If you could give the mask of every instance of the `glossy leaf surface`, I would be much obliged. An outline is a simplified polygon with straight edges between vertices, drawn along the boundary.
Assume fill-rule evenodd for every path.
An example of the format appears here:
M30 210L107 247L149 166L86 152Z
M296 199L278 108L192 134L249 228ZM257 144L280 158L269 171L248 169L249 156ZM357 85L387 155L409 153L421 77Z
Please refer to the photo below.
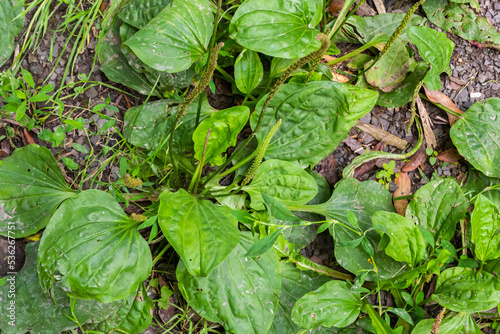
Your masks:
M477 169L490 177L500 177L500 98L491 98L473 104L460 118L452 127L450 131L450 136L453 142L462 156Z
M238 243L240 233L238 229L238 221L231 213L231 209L226 206L218 206L208 200L200 200L182 189L181 189L174 194L167 190L160 195L159 224L166 238L183 260L189 273L194 276L206 276L228 256Z
M295 1L279 0L270 1L264 0L250 0L239 6L231 21L230 29L231 37L244 47L270 56L291 59L300 58L320 48L320 42L315 38L319 31L314 28L320 21L323 3L319 0L299 0Z
M187 69L206 52L212 34L214 17L210 9L210 3L206 0L175 0L165 8L131 38L125 42L144 63L156 70L171 73L179 72Z
M18 238L34 234L46 226L59 205L63 201L76 195L74 191L68 187L58 164L48 148L32 144L15 150L11 156L3 160L0 166L0 234L5 236L9 234Z
M0 31L3 31L0 35L0 45L2 45L2 49L0 51L0 67L4 65L10 57L13 52L15 47L14 40L15 37L22 32L25 20L23 15L19 16L22 12L24 8L24 0L9 0L0 2Z
M173 1L171 0L137 0L128 2L124 8L120 10L119 15L120 19L132 26L138 29L140 29L146 25L150 21L168 5Z
M471 215L472 235L472 241L475 245L474 249L476 256L480 261L484 262L495 259L500 257L500 212L498 206L483 195L479 195L476 200L474 206L474 210Z
M249 94L259 85L263 78L263 66L261 61L257 52L250 50L244 50L237 58L234 65L234 74L235 82L238 88L241 92L245 94Z
M295 205L305 204L315 197L318 191L314 178L301 168L294 163L280 160L266 160L259 168L254 178L250 184L242 188L245 191L251 196L251 206L258 210L264 209L261 192L278 199L285 204L297 204Z
M452 178L435 180L428 183L415 192L413 200L409 204L406 211L406 216L412 220L418 225L430 232L433 236L436 242L440 239L447 240L451 240L455 232L456 225L465 215L468 203L456 180Z
M96 299L101 302L106 303L125 298L132 294L149 275L152 267L152 256L148 245L137 230L137 222L129 218L110 194L97 190L88 190L64 202L53 216L44 232L40 245L38 256L38 271L42 288L47 292L58 282L61 286L71 296L84 299Z
M193 134L193 138L195 154L194 157L201 162L206 141L207 143L204 159L205 162L209 162L212 166L221 165L226 159L220 155L225 152L229 146L236 146L237 136L246 124L250 114L249 108L245 106L236 106L231 108L225 109L212 114L212 116L203 120L195 130ZM210 133L207 140L207 136L210 129Z
M189 274L183 261L179 263L176 274L179 282L179 288L189 304L198 314L208 320L222 324L227 331L253 334L267 333L271 325L278 306L278 296L280 295L281 285L280 263L273 249L257 258L248 258L244 256L252 245L256 242L257 238L252 237L250 232L242 232L240 242L227 258L206 277L195 277Z
M481 334L482 332L475 321L473 317L469 314L461 312L451 318L443 319L439 327L438 334ZM411 334L427 334L431 332L436 321L435 319L426 319L419 322L416 327L412 330Z

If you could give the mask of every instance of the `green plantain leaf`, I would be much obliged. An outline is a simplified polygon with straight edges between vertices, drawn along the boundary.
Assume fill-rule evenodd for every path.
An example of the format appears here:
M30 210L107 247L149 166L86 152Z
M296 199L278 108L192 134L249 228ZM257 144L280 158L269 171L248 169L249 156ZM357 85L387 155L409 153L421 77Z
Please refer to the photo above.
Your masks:
M221 154L225 152L229 146L236 145L237 136L246 124L250 114L249 108L245 106L236 106L213 113L211 117L203 120L195 130L192 137L195 153L194 157L199 161L201 161L203 154L206 140L207 144L204 158L204 162L208 162L213 166L224 164L225 158ZM210 130L210 134L207 142L207 135Z
M373 181L360 182L352 178L348 178L338 184L331 197L327 202L316 205L301 206L301 211L312 212L323 215L328 219L333 219L348 225L347 211L352 212L357 218L359 226L363 232L372 227L371 216L378 211L394 212L391 195L383 185ZM361 245L354 248L348 248L341 244L357 239L361 236L338 224L329 229L336 243L335 254L336 261L345 269L357 275L368 269L373 269L373 265L369 263L370 255ZM406 264L395 261L382 250L373 254L379 270L378 274L381 279L386 279L399 272ZM367 235L373 248L380 242L380 235L374 231L370 231ZM376 276L372 273L367 276L367 280L375 280Z
M164 8L156 17L149 22L131 38L124 42L144 63L156 70L171 73L179 72L187 69L207 52L207 48L212 34L214 17L210 9L210 2L206 0L175 0Z
M238 229L238 221L231 213L231 209L226 206L217 206L208 200L200 200L182 189L172 194L168 189L160 195L159 224L166 238L186 264L188 272L195 276L206 276L228 256L238 243L240 233Z
M350 121L349 127L354 126L357 120L361 118L372 110L376 103L379 97L379 93L373 90L363 88L348 84L343 84L347 91L347 95L349 106L349 114L346 118Z
M375 65L374 65L365 72L365 78L369 84L376 87L385 92L389 92L403 82L410 68L410 57L405 44L400 38L397 38L387 52L378 59ZM365 70L374 62L372 61L365 64Z
M321 21L323 2L319 0L298 0L294 1L278 0L271 1L263 0L249 0L239 6L231 21L229 29L232 38L245 48L263 53L270 56L291 59L303 57L319 48L321 43L315 38L319 31L314 28Z
M500 98L491 98L473 104L460 118L452 127L450 131L450 136L453 142L462 156L477 169L490 177L500 177Z
M20 238L34 234L46 226L59 205L63 201L76 195L74 191L67 186L59 166L51 153L47 148L33 144L16 149L12 155L1 162L0 167L0 235Z
M263 78L263 66L261 61L257 52L250 50L244 50L237 58L234 65L234 76L236 85L241 92L245 94L249 94L259 85Z
M413 199L409 204L406 211L406 216L412 220L419 226L430 232L436 242L441 239L450 241L454 236L456 225L465 215L468 203L459 185L454 178L447 178L432 181L426 184L415 193Z
M276 254L273 249L257 258L248 258L244 256L250 248L258 239L251 236L251 232L242 232L240 242L227 258L206 277L194 277L189 274L183 261L179 263L176 274L179 282L179 289L189 304L199 315L208 320L219 323L229 332L251 334L267 333L271 325L278 306L278 298L281 288L280 264Z
M159 100L130 108L125 114L123 136L132 144L150 150L156 149L160 144L166 140L170 133L171 128L178 111L178 101L170 100ZM189 150L193 147L192 136L194 130L198 105L198 100L195 100L188 108L185 115L181 118L182 124L176 129L174 139L174 147L179 154L183 154L185 150ZM210 106L206 97L203 97L202 105L200 113L200 120L207 118L214 114L215 110Z
M441 321L438 334L481 334L482 332L475 321L473 317L467 313L461 312L450 318L446 318ZM426 334L431 333L436 319L426 319L421 321L420 321L410 334Z
M488 177L474 168L468 168L468 173L466 183L462 187L463 192L467 199L473 203L474 203L474 196L480 193L498 206L500 207L500 190L497 188L495 188L488 190L492 186L498 186L500 182L499 178L494 178Z
M71 300L63 289L56 283L52 297L45 294L40 287L37 271L37 256L39 241L26 245L26 261L22 269L14 276L8 276L7 284L0 287L0 310L2 314L0 318L0 329L4 334L32 333L57 333L73 329L78 327L77 323L71 319ZM106 304L102 304L95 300L74 300L74 313L80 324L97 323L115 318L119 312L128 311L127 303L131 302L135 296L135 292L126 299ZM15 298L10 298L11 283L14 284ZM11 300L16 302L10 311ZM15 317L9 316L13 308Z
M296 205L305 204L315 197L318 191L316 183L313 177L297 165L291 162L279 160L266 160L259 168L254 178L250 184L241 189L245 191L251 196L251 207L257 210L264 210L262 194L263 193L276 198L285 204Z
M38 256L38 271L42 288L46 292L53 289L55 283L59 282L62 288L72 297L86 299L96 299L102 303L106 303L125 298L137 289L139 284L149 276L152 266L152 256L148 245L137 230L137 222L129 218L110 194L97 190L87 190L75 197L64 202L56 212L45 229L40 245Z
M427 27L421 27L413 26L407 32L407 34L413 44L417 46L420 56L426 61L432 65L430 70L425 77L424 82L429 89L434 90L440 90L442 86L439 75L443 72L447 72L451 76L451 70L449 65L455 44L445 36L446 34Z
M2 47L0 51L0 67L4 65L10 57L13 52L15 47L14 42L15 37L22 32L25 19L23 15L15 19L18 16L23 12L24 6L24 0L8 0L0 2L0 31L2 32L0 35L0 44Z
M297 333L301 328L291 320L291 316L292 310L297 300L306 294L319 288L324 284L332 280L328 277L319 275L311 270L299 270L294 264L288 263L282 263L281 284L281 290L278 308L271 327L268 334L284 334ZM337 333L334 328L330 329L322 327L311 331L311 333Z
M346 327L355 321L359 315L362 306L361 297L359 291L351 290L350 286L347 282L335 280L326 283L316 290L306 294L297 301L294 306L291 314L293 322L304 328L312 328L320 326L333 327L331 326L342 327Z
M437 281L435 293L431 297L442 306L456 312L465 312L470 313L486 311L495 307L499 304L500 296L500 280L491 274L486 272L475 272L475 270L470 268L454 267L446 270L441 273Z
M372 216L373 226L384 226L390 234L389 235L390 241L385 248L385 252L395 260L408 263L413 268L424 256L426 252L426 243L421 233L413 221L396 213L379 211Z
M282 85L270 103L265 111L262 125L256 135L260 144L278 120L282 119L283 123L277 130L271 140L264 156L268 159L278 159L290 161L298 161L302 164L309 164L314 165L326 157L346 138L351 127L351 122L355 117L349 113L349 101L345 86L337 82L316 81L305 84L293 83ZM256 128L264 102L265 96L258 103L250 119L252 129ZM363 116L356 112L357 117Z
M459 3L458 1L438 0L426 1L422 6L429 20L434 24L444 30L455 34L470 41L477 41L481 46L500 48L500 34L485 18L477 16L472 8L467 4Z
M472 235L472 242L476 245L474 250L477 258L482 262L493 260L500 257L500 211L497 205L496 205L486 197L482 195L479 195L476 200L474 206L474 210L471 215Z
M138 29L140 29L146 25L150 21L168 5L173 1L171 0L136 0L132 1L129 1L125 7L119 11L119 15L120 19L132 26Z

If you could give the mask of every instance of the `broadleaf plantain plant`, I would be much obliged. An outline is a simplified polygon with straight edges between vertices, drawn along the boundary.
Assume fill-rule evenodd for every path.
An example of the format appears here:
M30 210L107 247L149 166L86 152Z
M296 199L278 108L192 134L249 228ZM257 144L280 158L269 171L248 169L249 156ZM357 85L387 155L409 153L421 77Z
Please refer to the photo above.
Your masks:
M124 198L99 190L71 190L49 150L34 144L21 148L0 163L0 235L19 238L44 230L40 243L28 245L28 261L15 283L24 304L32 304L39 317L46 317L42 307L52 311L46 322L21 317L17 328L37 330L41 323L52 333L78 327L85 331L139 333L150 324L152 303L142 285L163 253L170 245L180 257L176 273L181 295L202 318L221 324L227 332L240 333L456 333L480 332L479 326L498 326L498 319L477 324L472 316L496 307L500 301L498 232L500 228L498 181L500 121L500 99L492 99L473 105L452 128L451 136L458 149L478 171L463 189L453 178L435 179L417 190L403 217L395 212L390 191L374 181L359 182L351 176L357 165L381 157L404 160L422 145L422 138L409 154L365 153L355 160L331 195L322 175L310 171L345 139L356 122L376 105L398 107L415 99L423 83L438 89L439 73L447 71L453 43L443 43L431 54L423 40L448 40L432 29L420 27L426 19L411 15L421 1L406 15L386 14L370 19L352 15L348 0L336 20L325 13L326 0L259 0L237 1L181 0L164 1L130 0L112 24L98 51L102 71L111 79L146 95L167 98L132 107L126 112L123 133L128 142L139 148L152 170L135 169L124 185L137 192ZM330 70L318 62L324 54L338 51L331 42L361 42L366 46L341 58L356 62L356 84L333 82ZM335 243L334 254L341 271L314 263L298 252L316 236L316 225L320 232L328 229ZM229 80L240 105L217 111L209 105L205 90L214 75ZM450 241L465 219L471 223L472 235L464 237L463 249L471 249L474 256L453 265L457 252ZM128 217L118 203L145 197L153 202L138 221ZM137 227L159 227L163 235L154 240L156 233L151 232L149 243L160 243L160 251L154 257ZM431 301L445 308L435 319L422 308ZM381 291L391 292L395 307L381 306ZM437 276L436 292L425 297L422 288ZM425 61L415 62L408 44L413 42ZM4 316L0 320L2 333L16 332ZM193 90L185 89L194 77L197 83ZM7 295L7 285L0 287L1 299ZM35 282L28 292L21 282ZM373 306L367 299L373 294L378 301ZM88 309L104 312L98 316L90 315ZM252 132L242 135L247 122ZM2 312L7 314L8 303L2 303ZM174 99L173 89L180 93L181 99ZM372 52L358 57L363 49ZM369 26L382 33L374 35ZM229 184L220 181L230 176Z

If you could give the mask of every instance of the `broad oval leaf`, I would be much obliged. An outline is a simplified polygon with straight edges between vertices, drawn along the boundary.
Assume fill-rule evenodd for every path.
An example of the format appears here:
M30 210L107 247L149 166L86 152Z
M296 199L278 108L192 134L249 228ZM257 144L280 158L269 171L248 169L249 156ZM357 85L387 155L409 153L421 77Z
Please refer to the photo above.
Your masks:
M282 85L270 103L264 112L262 109L266 97L261 99L250 119L252 129L256 128L261 113L265 112L261 128L256 133L257 138L260 144L278 120L283 119L282 123L273 136L264 156L268 159L278 159L290 161L298 161L302 164L309 164L314 165L329 155L347 136L350 129L350 124L345 118L349 118L349 103L346 88L338 82L314 81L306 84L292 83Z
M324 284L332 280L329 277L320 275L310 270L299 270L294 264L288 263L282 263L281 284L281 291L279 299L279 306L268 334L285 334L296 333L302 328L294 323L291 318L291 315L293 307L298 300L306 294L319 288ZM328 333L328 329L322 328L321 333Z
M321 43L315 38L319 31L313 28L320 22L323 4L322 0L297 0L293 1L281 0L249 0L240 5L233 17L229 28L232 38L244 47L270 56L291 59L303 57L319 48Z
M31 144L21 148L16 149L11 156L3 160L0 166L0 234L4 236L10 235L19 238L34 234L46 226L59 205L63 201L76 195L74 191L68 187L57 162L50 151L46 148L35 144Z
M0 31L3 31L0 35L0 45L2 45L0 52L0 67L4 65L10 57L15 48L14 39L16 36L22 32L25 20L24 15L19 15L23 12L24 4L24 0L9 0L0 2Z
M438 334L482 334L482 332L475 321L471 314L460 312L452 318L443 319L440 324ZM412 330L411 334L427 334L431 333L435 323L437 319L426 319L419 322L416 327Z
M424 82L429 89L434 90L440 90L442 86L440 80L439 76L442 72L446 72L451 75L451 70L449 67L451 57L455 44L445 36L446 34L427 27L419 27L415 26L408 29L407 34L413 44L417 46L420 56L426 61L432 65L430 70L425 77Z
M496 259L500 257L500 210L495 204L486 197L482 195L479 195L474 204L474 210L471 215L472 235L472 241L475 245L474 251L478 259L483 262Z
M231 209L226 206L217 206L209 200L200 200L181 188L177 193L171 193L168 189L159 196L160 204L158 216L160 228L165 236L184 262L189 273L194 276L206 276L227 257L236 246L240 236L237 219L231 213Z
M472 313L486 311L495 307L499 304L500 296L500 280L491 274L484 271L478 272L470 268L454 267L446 270L441 273L437 281L435 293L431 297L442 306L456 312L463 312Z
M451 241L455 232L456 225L465 215L468 203L458 183L452 178L446 178L429 182L415 192L413 199L409 204L406 211L406 216L412 220L418 225L430 232L436 242L440 239Z
M208 162L213 166L220 165L225 162L225 157L221 156L227 149L230 146L236 145L237 136L246 124L250 114L249 108L245 106L237 106L219 111L215 113L209 118L204 119L195 130L192 137L194 143L195 157L200 162L204 152L205 142L207 142L204 158L204 162ZM210 130L210 133L207 140L207 136Z
M374 226L385 226L389 234L390 241L385 248L385 252L395 260L408 263L413 268L424 256L426 252L425 248L426 246L425 240L415 224L410 219L396 213L379 211L372 216L372 221Z
M251 197L251 207L257 210L264 210L263 199L261 193L277 198L286 205L298 205L305 204L315 197L318 191L316 183L313 177L297 165L291 162L279 160L266 160L259 168L251 183L243 188Z
M227 258L206 277L195 277L189 274L183 261L179 263L176 274L179 282L179 289L189 304L199 315L208 320L219 323L229 332L254 334L267 333L270 327L277 309L281 285L280 265L274 248L257 258L248 258L244 256L252 245L256 242L257 238L252 237L250 232L242 232L240 242Z
M120 19L132 26L138 29L140 29L146 25L150 21L168 5L173 1L171 0L137 0L128 2L124 8L120 10L119 15Z
M473 104L460 118L452 127L450 131L450 136L453 142L462 156L477 169L490 177L500 177L500 98L491 98Z
M38 271L40 278L40 283L44 291L48 292L56 282L72 297L84 299L96 299L101 302L106 303L125 298L137 289L140 283L147 279L152 267L152 256L148 245L137 230L137 222L129 218L110 194L97 190L87 190L75 197L64 202L53 216L44 232L40 245L38 256Z
M292 319L295 323L304 328L312 328L320 326L333 327L331 326L342 327L346 327L355 321L359 315L362 306L361 297L359 291L352 290L347 282L337 280L326 283L318 289L305 295L298 300L295 304L292 311Z
M236 85L241 92L245 94L249 94L259 85L263 78L263 65L261 61L257 52L250 50L244 50L237 58L234 65L234 76Z
M385 92L390 92L397 86L404 81L410 67L410 59L409 54L406 48L406 44L399 38L397 38L387 52L378 59L374 65L365 72L365 78L369 84L378 88ZM374 62L372 61L365 64L365 70Z
M179 72L187 69L206 52L213 30L213 24L214 18L210 8L209 0L175 0L166 7L131 38L124 42L144 63L156 70L171 73Z
M79 326L68 315L72 314L71 301L66 293L59 285L55 285L52 296L45 294L40 286L37 270L37 255L39 242L26 244L26 260L22 269L14 276L10 276L6 284L0 287L0 309L2 316L0 320L0 329L4 334L33 333L58 333L73 329ZM135 292L126 299L104 304L94 300L76 300L73 311L80 324L95 323L112 319L120 312L128 310L127 305L135 298ZM22 312L16 312L15 320L9 317L10 300L14 300L18 309L22 308ZM9 298L11 283L15 284L15 299ZM15 327L8 323L14 320Z

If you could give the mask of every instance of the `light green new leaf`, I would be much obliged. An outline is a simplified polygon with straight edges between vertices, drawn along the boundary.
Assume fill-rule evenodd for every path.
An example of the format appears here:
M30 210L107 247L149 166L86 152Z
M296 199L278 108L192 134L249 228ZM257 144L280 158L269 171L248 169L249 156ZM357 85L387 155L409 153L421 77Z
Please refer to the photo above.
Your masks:
M475 321L472 315L464 312L460 312L451 318L447 318L442 320L439 328L438 334L481 334L482 332ZM428 334L432 332L433 327L436 320L434 319L427 319L420 321L410 334Z
M50 151L46 148L35 144L31 144L21 148L16 149L11 156L3 160L0 166L0 235L5 236L9 235L19 238L34 234L46 226L59 205L65 200L76 195L74 191L68 187L57 162Z
M181 188L177 193L171 193L168 189L159 196L160 204L158 216L160 228L165 236L184 262L190 274L197 276L206 276L227 257L230 252L237 246L240 235L237 219L231 213L231 209L226 206L218 206L208 200L199 200Z
M251 246L256 242L257 238L252 237L250 232L242 232L240 242L227 258L206 277L194 277L187 271L184 260L179 263L176 274L179 284L179 289L189 304L199 315L208 320L219 323L229 332L252 334L267 333L270 327L277 309L281 286L280 264L276 254L273 249L257 258L248 258L244 256Z
M171 0L136 0L134 1L129 1L124 8L120 10L119 15L120 19L137 29L141 29L168 5L173 1Z
M415 27L410 28L407 32L407 34L413 44L417 46L421 57L426 61L432 65L432 67L425 77L424 82L429 89L434 90L440 90L442 86L439 75L443 72L447 72L451 76L451 70L449 65L455 44L445 36L446 34L427 27Z
M5 334L16 334L29 332L34 333L59 333L76 328L77 324L70 318L71 312L71 301L65 291L56 283L52 296L46 295L41 288L37 271L37 255L39 242L26 244L26 261L22 269L14 276L9 276L9 283L0 287L0 311L3 316L0 319L0 331ZM119 312L128 311L127 303L131 302L135 296L135 292L126 299L104 304L94 300L76 300L74 313L80 324L96 323L114 318ZM15 301L17 310L15 314L15 327L8 323L12 320L8 315L12 313L8 308L11 304L10 300ZM10 283L15 280L15 297L9 299Z
M346 88L348 101L349 105L349 113L345 118L351 122L352 126L354 126L357 120L361 118L372 110L376 103L379 98L379 93L373 90L367 89L360 87L348 84L341 84ZM351 127L350 123L347 127Z
M484 271L478 272L470 268L454 267L446 270L441 273L437 281L435 293L432 295L432 299L437 302L442 306L456 312L463 312L472 313L486 311L495 307L499 304L500 296L500 280L491 274Z
M124 117L124 123L123 136L132 144L150 150L156 149L162 142L166 143L165 141L169 135L179 108L178 101L170 100L158 100L128 109ZM196 116L198 107L198 100L195 100L187 109L185 115L181 118L182 124L179 125L174 134L174 147L179 154L182 154L193 146L192 135L195 129ZM200 120L210 117L216 111L209 104L207 98L203 97L202 105L200 113Z
M320 326L333 327L331 326L342 327L346 327L355 321L360 313L362 304L359 291L353 291L347 282L336 280L326 283L318 289L305 295L298 300L295 304L292 311L292 319L295 323L304 328L312 328Z
M268 334L288 334L298 332L301 328L291 320L291 316L292 310L297 300L306 294L319 288L324 284L331 280L329 277L320 275L310 270L299 270L294 264L288 263L282 263L282 270L281 293L279 299L279 306ZM324 328L318 329L321 333L329 333L329 330Z
M280 0L249 0L239 6L231 21L229 29L232 38L244 47L270 56L291 59L303 57L319 48L321 43L315 38L319 32L315 27L321 20L323 1L319 0L298 0L294 1Z
M264 112L263 123L256 135L260 144L278 120L282 118L283 122L274 134L266 151L265 155L266 159L278 159L290 161L298 161L302 164L309 164L314 165L329 155L347 136L350 129L350 122L354 117L350 116L349 103L345 86L337 82L316 81L305 84L293 83L282 85ZM250 122L252 129L256 128L266 97L263 97L256 106L256 111L251 115Z
M195 153L194 157L199 161L201 161L208 132L210 131L205 153L204 161L209 163L213 166L220 165L225 162L225 157L221 156L227 149L230 146L236 145L237 136L246 124L250 114L249 108L245 106L237 106L219 111L215 113L209 118L202 121L195 130L192 137Z
M56 281L72 297L84 299L96 299L102 303L106 303L125 298L132 294L149 275L152 267L152 256L148 245L137 230L137 222L129 218L110 194L97 190L88 190L64 202L56 212L45 229L40 245L38 256L38 272L42 288L46 292L53 288Z
M387 236L391 239L389 243L385 248L385 252L395 260L408 263L412 268L422 259L425 254L426 243L421 233L413 222L412 220L396 213L379 211L372 216L373 226L385 226L390 234Z
M263 199L261 193L277 198L286 205L298 205L305 204L315 197L318 191L316 183L313 177L297 165L291 162L279 160L266 160L259 168L254 178L250 184L241 189L245 191L251 196L251 207L257 210L264 210Z
M249 94L259 85L263 78L263 65L261 61L257 52L250 50L244 50L237 58L234 65L234 74L235 82L237 87L241 92L245 94Z
M2 32L0 35L0 44L2 47L0 50L0 67L4 65L10 57L15 48L14 39L17 35L21 33L24 25L25 19L23 15L16 19L15 18L21 14L24 8L24 0L6 0L0 2L0 31Z
M472 241L475 245L475 253L478 259L482 262L493 260L500 257L500 211L498 207L486 197L482 195L479 195L476 200L474 206L474 210L471 215L472 235Z
M206 52L213 30L213 23L214 19L208 0L175 0L164 8L160 13L131 38L124 42L144 63L156 70L171 73L179 72L187 69Z
M500 177L500 98L491 98L473 104L460 118L452 127L450 131L450 136L453 142L462 156L477 169L490 177Z
M457 181L453 178L447 178L432 181L426 184L415 192L413 199L409 204L406 211L406 216L412 220L418 225L430 232L433 236L436 242L441 239L450 241L454 236L456 225L465 215L468 203Z
M390 92L401 83L403 82L410 68L410 59L409 54L406 48L406 44L399 38L397 38L388 51L377 60L377 63L365 72L365 78L369 84L376 87L385 92ZM365 64L365 70L374 62L372 61Z

